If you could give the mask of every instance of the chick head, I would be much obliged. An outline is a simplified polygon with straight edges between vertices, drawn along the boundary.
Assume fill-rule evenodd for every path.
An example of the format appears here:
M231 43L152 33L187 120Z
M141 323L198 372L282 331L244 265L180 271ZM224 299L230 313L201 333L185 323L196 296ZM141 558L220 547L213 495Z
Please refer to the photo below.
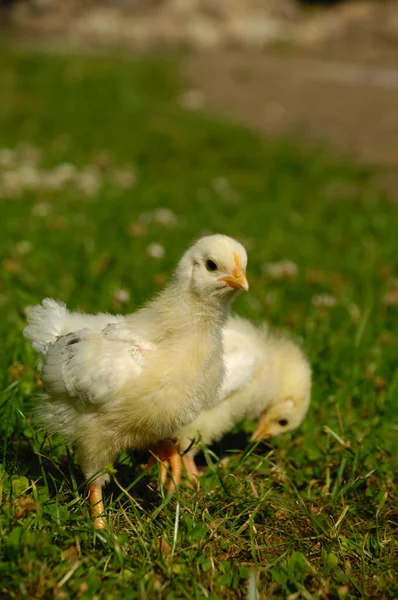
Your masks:
M257 442L275 437L288 432L298 427L304 418L308 408L309 401L298 402L292 398L288 398L284 400L277 402L266 409L261 415L255 431L251 437L251 441Z
M249 287L246 275L247 255L243 246L235 240L225 235L217 234L200 238L184 255L179 264L176 271L177 278L189 281L192 291L202 298L233 296L239 290L247 291Z
M283 340L274 358L277 380L277 393L274 401L265 408L261 414L255 431L251 437L251 441L259 441L272 438L295 429L301 424L309 408L311 392L311 369L306 358L299 348L289 342L283 343Z

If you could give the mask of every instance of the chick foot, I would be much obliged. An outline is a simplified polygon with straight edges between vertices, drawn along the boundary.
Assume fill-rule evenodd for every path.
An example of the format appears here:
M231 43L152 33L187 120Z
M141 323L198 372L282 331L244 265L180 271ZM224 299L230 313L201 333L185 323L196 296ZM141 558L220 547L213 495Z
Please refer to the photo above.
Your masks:
M167 489L167 493L171 493L181 484L182 470L182 460L178 450L173 442L169 440L163 440L150 446L149 451L151 452L152 456L146 468L150 468L155 462L160 461L160 472L162 485L165 486L169 476L171 477Z
M90 510L90 514L93 520L93 524L95 528L100 529L105 529L107 525L106 520L104 516L104 507L102 493L102 486L94 483L88 484L89 501L91 506Z

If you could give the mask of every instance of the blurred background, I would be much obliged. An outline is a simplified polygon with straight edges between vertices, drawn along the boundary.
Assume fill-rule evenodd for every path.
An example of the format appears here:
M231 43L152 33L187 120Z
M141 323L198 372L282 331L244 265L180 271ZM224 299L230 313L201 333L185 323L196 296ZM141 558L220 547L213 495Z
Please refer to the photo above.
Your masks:
M325 139L336 147L368 160L396 165L398 160L398 118L396 107L398 88L398 3L394 0L106 0L100 2L85 0L0 0L0 15L3 37L9 35L23 43L34 44L60 50L66 48L130 52L173 48L185 59L181 67L193 89L182 101L190 108L208 108L237 118L264 134L291 134L302 139Z

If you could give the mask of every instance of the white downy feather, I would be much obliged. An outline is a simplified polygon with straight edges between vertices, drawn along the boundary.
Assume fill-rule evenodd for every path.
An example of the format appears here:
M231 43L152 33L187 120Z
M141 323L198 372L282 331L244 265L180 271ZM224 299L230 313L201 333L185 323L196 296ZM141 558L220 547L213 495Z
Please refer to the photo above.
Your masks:
M28 315L28 326L24 329L24 334L31 342L34 349L42 354L46 354L48 347L60 337L84 328L89 328L95 331L100 331L109 324L121 322L123 317L119 315L113 315L106 313L102 313L95 315L85 314L78 312L72 312L67 309L65 304L50 298L45 298L40 305L33 307Z
M181 431L178 436L182 450L188 448L194 440L200 439L206 445L218 440L244 418L255 419L267 411L287 410L292 425L285 430L290 430L299 425L306 414L310 398L311 378L311 371L303 352L289 339L272 334L266 325L258 328L245 319L232 315L223 329L224 357L226 368L226 375L219 395L218 402L214 407L203 411L196 420ZM191 452L194 456L198 451L198 447L193 447Z
M42 373L42 377L48 392L55 397L66 393L72 398L77 400L81 409L86 402L98 405L105 404L108 398L117 395L129 379L136 377L142 372L145 360L156 349L153 344L143 343L133 337L130 332L123 329L119 325L108 325L102 332L95 332L87 328L76 332L65 335L49 347ZM115 336L114 327L118 327Z

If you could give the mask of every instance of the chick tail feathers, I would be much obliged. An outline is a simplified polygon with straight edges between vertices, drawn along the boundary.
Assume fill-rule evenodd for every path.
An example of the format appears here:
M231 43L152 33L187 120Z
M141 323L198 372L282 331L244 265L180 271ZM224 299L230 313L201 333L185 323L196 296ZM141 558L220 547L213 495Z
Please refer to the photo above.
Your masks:
M34 349L39 352L45 355L50 345L56 341L59 337L65 333L65 327L69 313L64 303L48 298L42 300L42 304L34 306L28 315L28 325L24 330L24 336L30 340Z

